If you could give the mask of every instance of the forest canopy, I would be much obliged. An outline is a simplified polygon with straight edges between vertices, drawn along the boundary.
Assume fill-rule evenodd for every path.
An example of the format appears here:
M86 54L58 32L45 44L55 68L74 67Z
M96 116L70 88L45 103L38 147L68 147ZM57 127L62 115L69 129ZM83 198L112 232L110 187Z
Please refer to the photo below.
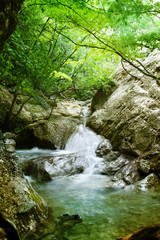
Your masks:
M145 57L149 52L160 48L160 2L151 0L46 0L25 0L19 15L19 23L17 29L9 38L0 56L0 83L8 87L16 90L20 90L39 99L44 96L51 96L72 97L76 99L87 99L93 96L97 89L102 88L107 91L111 89L115 85L111 77L121 60L124 67L127 62L138 69L138 70L151 77L151 80L160 78L155 76L146 69L141 64L139 59Z

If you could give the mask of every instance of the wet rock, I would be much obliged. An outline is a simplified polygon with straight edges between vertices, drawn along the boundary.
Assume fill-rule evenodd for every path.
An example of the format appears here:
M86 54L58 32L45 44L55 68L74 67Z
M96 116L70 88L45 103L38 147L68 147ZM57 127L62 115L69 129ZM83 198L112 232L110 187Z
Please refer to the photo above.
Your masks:
M14 139L5 139L4 142L6 151L9 153L14 153L15 151L16 143Z
M111 152L112 148L112 146L108 140L106 139L102 141L98 146L96 150L96 155L100 157L102 157L107 154Z
M121 168L114 176L113 180L116 181L121 179L122 180L127 184L132 184L138 181L142 178L139 172L138 173L137 165L135 161L129 161L126 165Z
M150 172L151 168L149 161L144 159L140 159L139 164L139 171L143 173L147 173L148 174Z
M113 175L120 170L126 165L129 163L129 160L124 157L122 155L120 156L115 160L110 162L106 162L105 170L104 170L103 174L112 176Z
M72 154L67 154L56 156L40 157L28 160L25 161L21 163L21 166L25 174L33 177L41 181L48 181L55 177L59 176L72 175L79 173L82 173L87 166L89 165L86 161L85 163L84 154L82 153L70 153Z
M133 233L128 235L125 237L123 237L116 240L160 240L160 224L156 224L152 226L148 226L141 229Z
M156 155L151 154L153 155L148 155L146 159L143 158L139 160L138 168L141 173L144 174L148 174L152 172L154 172L158 174L159 172L160 174L160 157L159 153L158 155L154 154Z
M142 180L138 182L137 183L136 185L139 189L144 190L152 188L159 188L160 186L160 180L156 174L155 173L151 173Z
M103 156L104 160L108 162L110 162L115 160L122 154L120 152L116 151L112 151L107 154Z
M43 200L33 189L29 183L24 176L22 172L12 159L14 158L2 151L0 151L0 203L1 201L0 208L0 212L3 219L13 224L16 228L20 237L23 238L28 231L35 231L36 227L42 220L46 218L47 212L46 204Z

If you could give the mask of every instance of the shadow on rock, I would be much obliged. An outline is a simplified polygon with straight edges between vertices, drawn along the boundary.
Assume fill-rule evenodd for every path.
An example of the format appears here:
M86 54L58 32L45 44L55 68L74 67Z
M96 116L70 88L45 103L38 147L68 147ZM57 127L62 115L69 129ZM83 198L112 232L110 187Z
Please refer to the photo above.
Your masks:
M156 224L158 225L148 226L143 228L125 237L123 237L116 240L160 240L160 224Z

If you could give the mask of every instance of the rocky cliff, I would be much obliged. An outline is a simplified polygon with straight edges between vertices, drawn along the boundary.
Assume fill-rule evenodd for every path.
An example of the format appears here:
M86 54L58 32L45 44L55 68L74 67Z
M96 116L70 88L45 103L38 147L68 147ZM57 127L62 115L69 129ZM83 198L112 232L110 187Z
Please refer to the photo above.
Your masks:
M121 66L114 75L113 77L117 84L117 88L115 90L104 104L102 108L94 112L90 117L87 124L98 133L109 139L114 149L131 156L136 163L137 168L140 173L145 176L151 173L157 173L160 177L160 87L157 81L144 75L129 65L126 65L127 71L125 71ZM151 72L158 76L160 73L160 52L152 52L143 62L144 66Z

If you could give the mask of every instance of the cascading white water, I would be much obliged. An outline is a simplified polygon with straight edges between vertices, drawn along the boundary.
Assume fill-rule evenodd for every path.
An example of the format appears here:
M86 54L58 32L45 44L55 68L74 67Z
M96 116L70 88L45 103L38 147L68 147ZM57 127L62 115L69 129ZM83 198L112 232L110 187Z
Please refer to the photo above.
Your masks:
M102 159L96 156L95 151L98 145L102 140L102 137L98 135L88 128L86 126L87 117L88 113L88 109L83 107L84 120L84 124L82 124L78 126L76 131L75 132L70 138L67 143L65 149L67 151L74 152L78 152L83 151L83 153L84 161L87 162L87 166L88 166L83 173L91 175L92 174L99 173L99 170L101 165Z

